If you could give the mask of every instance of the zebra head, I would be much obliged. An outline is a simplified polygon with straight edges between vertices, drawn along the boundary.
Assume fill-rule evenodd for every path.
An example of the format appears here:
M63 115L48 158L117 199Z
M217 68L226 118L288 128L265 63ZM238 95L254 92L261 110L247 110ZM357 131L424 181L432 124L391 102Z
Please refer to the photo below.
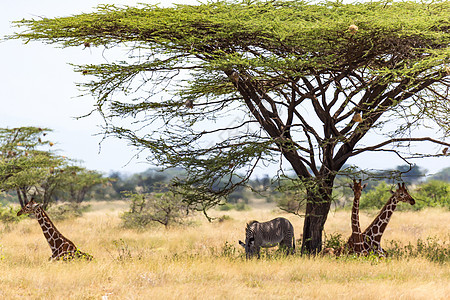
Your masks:
M247 224L246 231L246 238L245 243L240 240L239 239L239 243L245 250L247 260L248 259L252 257L253 255L257 253L257 248L255 245L255 233L251 226L254 222Z

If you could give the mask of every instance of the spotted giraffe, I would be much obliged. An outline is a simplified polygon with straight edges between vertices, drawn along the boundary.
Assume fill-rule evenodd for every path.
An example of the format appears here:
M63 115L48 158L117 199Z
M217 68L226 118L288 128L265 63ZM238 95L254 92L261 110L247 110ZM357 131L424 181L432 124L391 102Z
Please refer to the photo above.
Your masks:
M82 252L78 250L74 243L65 237L59 232L43 209L41 204L36 203L32 198L17 214L17 216L24 214L34 214L36 217L40 225L44 235L52 251L52 255L49 260L70 260L76 258L82 258L87 260L91 260L94 258L90 255Z
M411 205L415 205L415 200L411 197L406 188L404 183L400 184L399 182L396 192L391 191L392 195L385 205L381 210L377 216L373 221L362 234L363 240L363 248L365 251L372 252L376 253L382 256L385 256L385 252L382 248L380 244L381 238L389 222L391 217L397 206L400 201L408 203Z
M359 181L353 180L353 185L349 184L350 188L354 191L354 198L351 217L352 233L348 240L347 245L347 250L351 253L361 254L365 255L369 252L364 248L363 237L361 231L359 219L359 203L362 191L367 185L366 182L363 186L361 178Z

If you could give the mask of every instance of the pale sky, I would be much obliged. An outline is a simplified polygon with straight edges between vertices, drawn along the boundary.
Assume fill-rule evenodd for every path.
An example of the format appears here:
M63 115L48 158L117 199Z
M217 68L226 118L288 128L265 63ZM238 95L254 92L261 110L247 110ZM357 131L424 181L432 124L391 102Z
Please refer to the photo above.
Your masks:
M0 85L0 127L15 127L26 126L47 127L55 130L49 137L55 144L58 154L83 161L82 165L90 169L98 170L107 174L113 170L127 173L140 172L152 167L142 158L129 161L135 152L132 147L117 139L109 138L98 147L102 137L97 135L103 120L97 116L75 120L75 117L88 113L92 108L95 101L91 96L78 97L81 93L74 84L83 81L82 75L75 73L69 64L104 63L102 56L102 49L83 49L83 47L62 49L38 42L31 42L25 45L22 41L13 40L0 43L1 62ZM198 1L190 1L102 0L98 1L88 0L67 1L55 0L14 0L3 4L0 13L0 38L13 33L15 29L11 25L12 21L31 18L64 16L93 11L98 4L134 5L138 3L162 3L166 6L172 3L194 4ZM378 154L373 152L357 156L348 162L363 168L378 169L395 167L404 163L392 154ZM429 158L414 162L433 173L450 166L450 157L444 158ZM419 147L430 152L437 152L439 148L433 144L427 143ZM420 136L434 136L434 129L424 130ZM269 170L257 170L258 175L264 174ZM271 175L275 174L275 168L269 168ZM376 135L372 135L373 140L377 140ZM373 144L366 139L366 144Z

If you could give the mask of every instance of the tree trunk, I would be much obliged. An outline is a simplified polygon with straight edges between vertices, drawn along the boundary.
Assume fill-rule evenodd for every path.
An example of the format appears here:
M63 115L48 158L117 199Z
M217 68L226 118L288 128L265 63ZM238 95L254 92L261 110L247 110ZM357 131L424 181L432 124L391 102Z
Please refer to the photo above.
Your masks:
M306 213L303 230L303 234L302 247L301 252L307 254L315 254L319 253L322 249L322 234L323 230L327 217L330 207L331 202L322 202L322 201L318 203L316 202L308 202L306 208Z
M25 205L23 198L22 200L21 192L19 188L17 188L16 191L19 201L19 202L21 206L22 209Z
M303 235L301 252L305 254L312 254L314 255L318 253L322 250L322 233L331 205L332 181L331 179L331 184L327 184L324 186L322 181L322 186L317 189L312 189L307 191L308 199L306 207L305 218L303 230Z

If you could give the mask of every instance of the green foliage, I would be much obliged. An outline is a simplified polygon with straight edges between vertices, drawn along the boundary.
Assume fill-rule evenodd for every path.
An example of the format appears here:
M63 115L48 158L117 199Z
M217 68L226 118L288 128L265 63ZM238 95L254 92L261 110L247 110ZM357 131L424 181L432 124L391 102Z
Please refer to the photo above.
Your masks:
M66 203L58 205L51 206L47 211L48 215L50 216L52 220L64 220L73 218L80 217L84 214L82 213L89 211L90 205L83 205L79 203L75 203L74 202L70 203Z
M52 171L63 163L65 159L55 155L49 151L40 150L39 148L47 145L53 146L52 142L43 140L47 134L51 130L33 127L21 127L19 128L0 128L0 191L12 191L17 192L21 204L26 201L28 192L34 187L40 185L41 182L45 181L47 177L51 175Z
M224 222L229 221L234 219L228 215L223 215L217 219L219 223L220 223Z
M129 192L124 194L130 199L130 210L122 214L121 217L124 226L130 228L144 228L153 223L159 223L167 227L173 224L181 224L186 217L187 217L188 209L182 198L174 193L166 191L161 193L133 193Z
M225 203L218 206L217 207L218 210L221 211L227 211L231 210L244 211L250 210L250 206L243 202L239 202L234 204L230 203Z
M56 196L64 197L79 203L84 200L86 193L90 191L93 187L99 184L104 184L108 182L108 178L104 178L100 173L88 170L82 167L71 165L69 160L65 157L56 155L50 150L42 150L41 148L47 146L53 146L52 142L44 140L49 131L51 130L33 127L22 127L18 128L0 128L0 191L8 191L17 193L21 206L27 201L30 194L38 194L41 201L45 209L54 200Z
M317 185L313 181L309 180L297 180L283 177L277 190L277 194L273 196L279 208L287 212L303 216L304 212L308 199L312 195L321 196L317 189Z
M13 223L18 222L22 219L24 219L24 216L17 216L17 210L15 209L11 206L2 206L0 203L0 221L7 224L9 223Z
M418 210L427 207L444 207L450 210L450 183L436 180L432 180L421 184L413 194L412 192L412 197L416 200L416 204L414 205L414 209Z
M448 182L446 183L450 182L450 167L442 170L435 174L432 178L434 180L438 180Z
M324 241L323 248L329 248L338 249L342 247L346 244L346 241L343 239L342 234L338 233L333 233L328 236L327 234L323 234L325 235Z
M160 185L165 183L171 178L177 176L182 176L183 173L182 170L176 169L167 170L161 171L153 169L146 170L146 171L129 176L125 176L116 171L109 176L112 180L112 186L117 194L120 195L126 192L132 192L138 189L142 191L147 193L152 192Z
M416 244L408 243L408 245L403 245L393 240L389 242L389 246L385 248L386 251L389 257L398 258L419 257L423 257L431 261L443 264L450 262L450 245L448 241L441 241L434 237L428 237L426 240L418 239Z
M400 202L397 210L420 210L429 207L441 207L450 208L450 184L442 181L432 180L417 185L410 193L415 200L415 205L404 205ZM382 180L377 186L370 190L362 193L360 204L360 209L381 209L392 195L390 191L393 188Z
M382 181L373 189L367 192L363 192L360 202L360 209L380 209L387 203L388 199L392 196L391 192L391 187L386 182Z
M110 182L110 178L105 178L101 173L81 167L77 166L68 166L63 169L61 169L61 173L65 174L61 179L61 184L63 187L62 192L65 192L69 201L80 203L84 200L90 190L91 191L96 185L104 185Z
M405 259L417 257L422 257L434 262L444 264L450 262L450 245L448 240L440 240L435 237L429 237L424 240L418 239L415 244L409 242L407 245L403 245L396 241L392 240L387 242L388 246L384 248L389 259ZM346 245L346 241L342 237L340 233L333 233L329 236L325 235L325 239L323 247L324 248L342 249ZM352 255L349 256L345 253L340 253L341 259L352 259L365 260L373 262L379 262L379 257L375 254L371 254L365 257L363 257Z

